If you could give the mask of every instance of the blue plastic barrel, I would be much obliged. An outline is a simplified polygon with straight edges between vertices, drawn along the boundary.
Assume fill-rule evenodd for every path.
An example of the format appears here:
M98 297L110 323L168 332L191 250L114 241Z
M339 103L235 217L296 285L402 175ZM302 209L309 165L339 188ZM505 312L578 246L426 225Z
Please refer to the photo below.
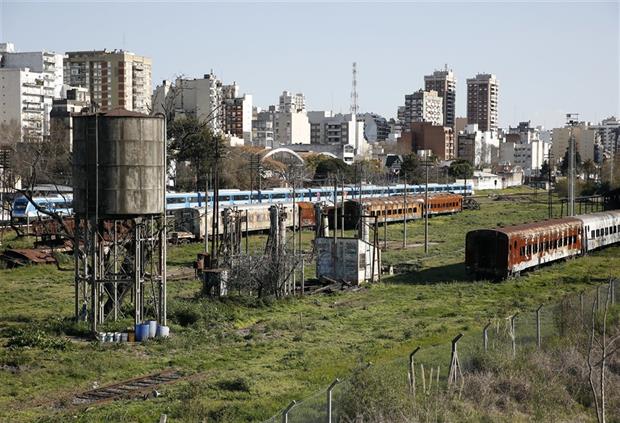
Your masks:
M145 324L139 324L135 325L135 333L136 341L138 342L142 342L147 340L149 335L149 324L147 323Z

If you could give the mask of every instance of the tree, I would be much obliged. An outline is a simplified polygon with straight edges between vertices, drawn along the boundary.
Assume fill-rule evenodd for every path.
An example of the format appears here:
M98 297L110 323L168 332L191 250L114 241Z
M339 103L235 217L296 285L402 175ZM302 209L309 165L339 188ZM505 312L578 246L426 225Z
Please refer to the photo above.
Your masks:
M418 156L414 153L410 153L404 157L401 166L400 174L409 182L412 182L415 175L419 172L420 166L420 161Z
M550 166L548 162L549 161L544 161L540 169L540 177L543 178L548 178L549 174L549 173L551 170Z
M449 171L450 176L459 179L469 179L473 177L473 173L474 169L472 165L468 160L462 159L457 159L450 164Z
M343 160L335 158L328 157L320 161L317 165L314 177L315 180L320 181L326 181L328 178L337 174L344 175L345 180L351 180L352 176L352 170L350 166L346 164Z
M582 168L584 173L585 173L586 180L588 183L591 179L591 176L596 173L597 169L596 165L592 159L589 159L584 162L583 161Z
M168 150L168 157L174 160L178 163L188 162L194 176L193 181L177 181L177 184L184 189L193 190L193 189L200 190L204 189L209 172L214 166L217 160L223 157L226 153L228 149L223 138L219 135L214 134L212 130L204 123L195 118L191 117L174 120L168 126L168 137L169 141Z
M45 183L54 185L71 184L71 177L72 161L69 145L54 131L47 140L37 142L31 141L22 141L22 131L20 126L16 121L0 124L0 149L3 153L3 158L7 159L0 170L0 188L3 192L3 202L0 206L11 214L12 204L9 198L15 195L25 197L35 208L39 214L47 216L55 220L63 230L65 235L71 238L72 234L61 215L49 209L42 207L33 201L36 186ZM24 235L22 230L16 226L12 226L18 236ZM4 197L4 193L11 193L11 196ZM63 196L62 192L57 189L57 194Z
M562 175L566 176L568 175L569 163L570 159L569 158L569 151L568 147L563 158L560 169L562 174ZM582 165L582 160L579 151L575 149L575 170L577 174L580 172Z

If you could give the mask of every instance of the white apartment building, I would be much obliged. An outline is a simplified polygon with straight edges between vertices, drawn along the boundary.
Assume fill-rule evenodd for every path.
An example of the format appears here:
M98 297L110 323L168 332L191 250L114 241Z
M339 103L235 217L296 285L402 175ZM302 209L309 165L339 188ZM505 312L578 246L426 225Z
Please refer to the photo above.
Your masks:
M49 135L50 125L50 114L53 98L53 87L46 86L44 73L33 72L28 68L23 69L15 68L0 68L0 123L10 124L14 123L20 127L22 132L22 141L29 142L41 142Z
M0 67L7 68L21 68L19 69L29 68L31 72L38 72L43 74L45 83L48 87L52 87L53 91L52 94L54 98L60 98L63 84L63 63L64 55L46 51L32 52L16 52L13 43L2 43L0 46Z
M508 141L500 143L499 156L499 162L505 164L520 166L524 170L524 175L529 177L534 176L539 176L541 167L544 162L548 160L548 155L550 148L550 144L539 140L534 140L528 143L519 143Z
M620 120L612 116L604 120L599 124L591 127L599 133L600 141L606 153L611 154L618 154L620 147Z
M431 122L433 125L442 126L444 121L443 110L443 99L438 95L437 91L433 90L429 91L419 90L412 94L405 95L405 103L404 108L399 110L399 118L402 123L403 131L409 131L412 122Z
M305 106L305 97L302 93L293 94L285 90L280 97L279 102L279 108L276 115L275 128L275 140L278 145L303 144L310 144L311 135L310 134L310 125Z
M185 78L178 78L174 84L166 80L153 91L152 101L153 105L153 113L165 113L169 119L185 117L194 117L203 122L216 133L225 135L229 140L231 145L252 144L253 98L248 94L239 95L239 87L235 82L229 85L225 84L211 72L200 78L189 79Z
M16 52L13 43L1 43L0 51L0 123L8 124L14 122L22 129L22 141L36 142L41 141L48 137L50 132L50 114L53 98L60 97L63 84L63 55L49 52Z
M544 139L549 139L549 131L545 131L541 126L533 127L529 122L520 122L518 126L514 128L510 127L505 140L500 146L499 159L500 163L505 164L516 165L522 168L525 176L538 176L542 165L549 158L550 142L541 139L541 134Z
M268 110L262 110L259 108L255 108L254 115L252 122L252 145L270 148L278 147L275 144L275 136L276 106L269 106Z
M460 132L457 137L457 142L458 158L467 159L474 167L479 167L497 164L499 160L499 156L500 140L496 131L480 131L477 124L470 124L465 127L465 130Z
M64 64L64 80L67 85L88 89L91 99L101 111L107 111L116 108L122 108L143 113L151 113L152 109L151 102L152 98L151 71L152 63L150 58L139 56L133 53L121 50L102 50L100 51L79 51L67 53Z

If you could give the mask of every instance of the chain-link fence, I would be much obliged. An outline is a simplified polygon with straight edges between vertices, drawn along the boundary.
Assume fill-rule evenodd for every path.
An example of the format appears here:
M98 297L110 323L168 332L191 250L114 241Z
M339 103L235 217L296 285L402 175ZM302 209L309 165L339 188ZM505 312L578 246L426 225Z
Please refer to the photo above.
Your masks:
M486 353L496 353L514 357L543 347L552 340L566 336L570 328L591 324L593 315L607 305L620 304L620 280L613 280L592 290L570 295L555 304L543 304L534 310L522 311L513 315L489 320L480 329L456 336L452 342L416 349L407 357L400 357L373 367L373 373L384 380L389 379L388 384L392 392L407 392L420 395L437 391L451 385L462 383L463 373L477 369L477 360ZM274 423L348 422L346 408L351 401L355 401L351 394L354 375L342 381L336 380L328 387L299 402L293 402L266 422ZM363 383L372 383L372 376Z

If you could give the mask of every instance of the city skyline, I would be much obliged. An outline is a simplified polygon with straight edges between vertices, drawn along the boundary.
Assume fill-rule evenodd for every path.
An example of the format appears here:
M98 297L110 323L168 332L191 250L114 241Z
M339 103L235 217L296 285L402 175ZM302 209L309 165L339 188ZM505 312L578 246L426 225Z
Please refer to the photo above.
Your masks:
M180 74L193 79L211 71L227 83L237 82L242 92L253 95L255 105L265 107L276 103L282 90L305 93L309 110L332 110L345 113L349 111L352 61L358 62L358 86L360 111L378 113L393 118L406 95L424 88L424 76L449 64L457 79L456 116L466 116L467 79L479 73L494 73L500 81L499 126L504 128L526 119L549 128L563 125L565 112L579 112L582 119L597 122L611 115L619 115L618 86L618 3L577 4L544 3L396 4L287 4L135 3L124 5L117 3L19 3L5 0L0 10L1 37L3 42L13 42L19 51L49 50L59 52L102 49L124 49L153 59L153 87ZM75 28L68 24L56 25L44 38L20 24L26 17L35 25L43 26L45 22L78 22ZM98 16L108 30L75 35L90 16ZM232 18L208 20L211 14ZM30 14L35 5L39 12L35 15ZM171 23L162 22L164 15Z

